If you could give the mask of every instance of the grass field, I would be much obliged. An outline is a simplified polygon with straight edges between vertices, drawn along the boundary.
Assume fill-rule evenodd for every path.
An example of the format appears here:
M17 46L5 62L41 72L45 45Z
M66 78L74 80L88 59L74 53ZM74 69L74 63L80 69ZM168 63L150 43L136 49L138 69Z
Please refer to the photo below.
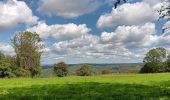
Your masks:
M61 78L33 78L35 79L27 78L5 79L0 79L0 100L170 100L170 74L169 74L163 73L165 74L118 74L102 76L83 77L79 77L73 76Z

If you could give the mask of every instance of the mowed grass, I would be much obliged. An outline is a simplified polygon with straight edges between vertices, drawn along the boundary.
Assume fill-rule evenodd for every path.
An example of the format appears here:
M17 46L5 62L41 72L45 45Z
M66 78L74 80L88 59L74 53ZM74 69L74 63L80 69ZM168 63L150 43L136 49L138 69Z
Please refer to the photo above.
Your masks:
M4 79L0 79L0 100L170 100L170 74L166 73L162 73L164 74L118 74L101 76L81 77L76 76L72 76L61 78L53 77L55 78L26 78Z

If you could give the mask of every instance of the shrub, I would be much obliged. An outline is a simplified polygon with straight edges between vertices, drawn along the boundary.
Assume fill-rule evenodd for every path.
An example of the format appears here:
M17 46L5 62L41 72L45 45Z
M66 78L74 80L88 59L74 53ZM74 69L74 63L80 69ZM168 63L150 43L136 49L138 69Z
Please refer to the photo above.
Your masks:
M54 73L57 75L55 76L62 77L67 76L68 72L68 65L63 62L59 62L58 64L54 64L53 67Z
M11 68L9 67L11 67L10 64L11 63L0 62L0 78L10 78L15 77L15 74L13 73Z
M14 70L16 66L15 65L15 58L10 56L7 56L0 52L0 78L8 78L15 77L15 73L14 75L13 71Z
M14 71L15 75L18 77L30 77L31 76L31 72L22 68L18 68L18 69Z
M79 76L90 76L94 75L95 72L92 70L91 66L87 65L81 65L79 69L76 70L76 74Z
M102 74L111 74L112 72L112 68L104 68L106 69L102 70Z

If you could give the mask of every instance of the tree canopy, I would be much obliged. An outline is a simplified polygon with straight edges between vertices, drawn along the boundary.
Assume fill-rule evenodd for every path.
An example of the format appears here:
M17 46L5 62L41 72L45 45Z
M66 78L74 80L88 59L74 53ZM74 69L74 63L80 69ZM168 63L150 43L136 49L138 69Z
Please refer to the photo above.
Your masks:
M59 62L59 63L53 65L53 69L55 73L58 77L62 77L67 76L68 72L68 65L67 64L63 62Z
M17 62L18 67L22 68L26 70L29 70L30 71L32 76L34 76L39 73L40 69L40 61L42 52L41 50L43 47L42 43L41 45L42 40L41 39L37 33L33 33L29 32L25 31L27 32L21 32L17 34L14 35L11 40L13 44L13 46L15 50Z

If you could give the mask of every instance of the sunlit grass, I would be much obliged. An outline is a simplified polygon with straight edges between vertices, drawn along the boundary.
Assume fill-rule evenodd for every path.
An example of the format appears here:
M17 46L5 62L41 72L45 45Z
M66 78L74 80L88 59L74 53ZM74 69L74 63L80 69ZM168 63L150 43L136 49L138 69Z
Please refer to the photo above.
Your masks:
M101 76L93 76L85 77L71 76L60 78L56 77L50 78L24 78L4 79L0 79L0 99L9 99L13 97L15 97L15 99L23 99L28 98L29 100L32 99L68 99L66 98L73 99L99 99L104 100L101 98L114 99L118 98L116 99L126 100L127 97L132 99L138 100L142 99L140 100L151 98L157 98L170 99L170 74L166 73L162 73L164 74L117 74Z

